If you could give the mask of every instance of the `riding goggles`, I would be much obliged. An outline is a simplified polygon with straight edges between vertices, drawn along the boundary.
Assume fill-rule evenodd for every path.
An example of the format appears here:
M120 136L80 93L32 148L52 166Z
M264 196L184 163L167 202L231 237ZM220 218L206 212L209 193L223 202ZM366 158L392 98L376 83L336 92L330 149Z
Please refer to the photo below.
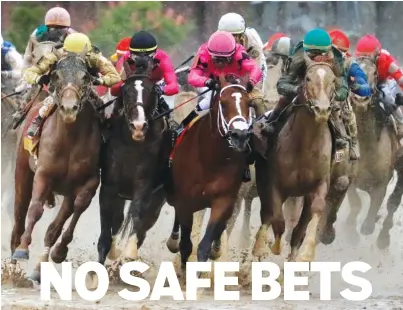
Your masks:
M227 64L231 63L232 59L232 57L215 56L212 56L212 62L218 64Z

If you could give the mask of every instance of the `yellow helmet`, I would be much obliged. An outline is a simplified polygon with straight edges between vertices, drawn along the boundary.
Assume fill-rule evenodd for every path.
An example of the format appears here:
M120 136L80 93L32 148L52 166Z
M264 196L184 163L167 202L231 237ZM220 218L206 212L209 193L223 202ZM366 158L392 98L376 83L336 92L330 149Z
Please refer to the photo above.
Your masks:
M85 51L86 50L87 52L91 51L92 47L90 40L86 34L80 33L76 32L78 33L72 33L68 35L64 41L64 47L63 45L64 50L68 52L81 53Z

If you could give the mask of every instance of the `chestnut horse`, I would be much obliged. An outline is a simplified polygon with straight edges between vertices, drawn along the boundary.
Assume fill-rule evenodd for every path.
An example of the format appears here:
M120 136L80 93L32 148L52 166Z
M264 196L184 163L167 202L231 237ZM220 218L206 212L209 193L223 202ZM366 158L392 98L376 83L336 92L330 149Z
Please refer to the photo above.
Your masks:
M218 95L212 97L213 101L209 113L199 118L186 132L181 142L175 146L171 169L171 182L167 182L167 202L175 208L175 221L170 240L178 238L179 226L181 230L181 239L179 245L181 256L182 265L185 265L193 249L191 238L194 213L209 207L211 208L211 212L205 235L198 247L197 256L198 261L203 262L209 258L216 259L221 256L221 236L225 237L225 230L228 219L231 217L246 166L249 148L250 130L252 119L249 96L244 86L237 84L229 84L221 75L219 79L221 89ZM177 248L172 246L168 248L172 253L177 253Z
M272 225L275 238L275 242L271 249L274 254L279 255L281 251L281 239L285 229L285 224L282 207L287 198L304 196L304 205L297 225L293 231L291 238L291 253L288 260L313 261L315 254L316 240L318 225L325 211L326 204L325 200L329 189L333 156L335 148L333 133L328 121L332 110L331 103L335 88L335 74L331 65L324 62L314 62L304 54L307 67L302 89L291 105L292 111L279 133L274 145L270 147L266 161L263 157L257 156L256 161L256 182L261 204L261 226L256 236L256 241L253 251L253 255L260 256L264 254L264 245L267 239L268 229Z
M112 260L117 259L120 254L116 248L117 242L117 235L121 232L130 236L123 259L133 260L137 258L137 252L144 241L148 230L154 225L165 202L165 192L163 187L164 177L168 164L169 154L172 143L170 131L166 120L162 118L156 120L152 119L158 114L158 103L156 85L151 78L151 72L153 68L152 60L147 57L136 58L135 71L131 73L129 67L125 64L125 70L128 76L122 88L122 97L116 100L122 100L123 108L117 117L111 119L111 135L109 140L102 146L101 167L102 176L99 200L100 206L101 232L98 242L99 263L104 264L107 255ZM126 200L131 201L126 219L124 219L124 208Z
M379 218L378 212L386 195L387 187L393 175L397 153L400 146L397 135L391 120L391 116L386 116L379 104L377 84L378 84L377 69L375 59L367 57L360 57L356 60L368 77L368 81L373 91L371 97L363 98L356 95L351 95L351 103L356 116L358 132L358 136L361 152L361 156L358 167L357 176L354 181L348 192L348 196L351 210L347 220L350 231L350 240L357 242L359 237L356 231L356 225L357 217L361 209L361 199L357 192L357 188L366 191L370 197L370 207L361 229L361 233L365 235L373 234L375 228L375 224Z
M53 192L65 196L58 214L47 230L44 242L45 248L31 277L32 281L40 281L40 262L48 262L50 249L56 242L61 234L64 224L71 215L73 215L69 226L62 236L61 242L57 244L51 253L52 260L56 263L61 263L66 259L68 251L68 245L72 240L75 227L82 213L87 209L90 204L99 184L99 154L101 142L100 123L100 118L89 98L91 83L91 77L83 60L78 56L68 56L58 61L51 75L50 89L54 89L56 95L52 97L56 104L57 110L45 121L40 139L37 162L24 147L24 136L19 140L15 176L15 202L14 213L15 221L11 241L11 248L13 259L20 260L29 259L29 247L34 226L40 219L44 210L43 206L48 196ZM35 105L29 112L27 119L32 119L38 112L40 105ZM25 123L21 134L25 133L28 127ZM24 224L27 216L27 224L24 232Z

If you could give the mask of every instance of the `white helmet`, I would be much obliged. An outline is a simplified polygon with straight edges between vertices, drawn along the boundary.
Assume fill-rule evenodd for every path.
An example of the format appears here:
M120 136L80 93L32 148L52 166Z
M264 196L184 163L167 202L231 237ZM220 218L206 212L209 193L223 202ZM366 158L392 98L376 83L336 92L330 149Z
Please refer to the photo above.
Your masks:
M244 18L240 15L236 13L227 13L220 18L218 25L218 30L220 31L224 31L229 32L233 34L239 34L244 33L246 27Z

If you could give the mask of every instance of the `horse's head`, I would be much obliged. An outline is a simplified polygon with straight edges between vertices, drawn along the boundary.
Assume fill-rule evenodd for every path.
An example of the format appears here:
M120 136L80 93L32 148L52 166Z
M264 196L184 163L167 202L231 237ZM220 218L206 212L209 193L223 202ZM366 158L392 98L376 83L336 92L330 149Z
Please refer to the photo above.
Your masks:
M83 107L83 103L90 93L91 85L91 77L89 72L88 72L86 64L82 57L75 55L68 55L68 56L60 59L56 65L55 69L52 71L50 79L50 88L54 94L55 101L59 108L59 112L61 115L64 122L69 123L75 122L77 116Z
M350 97L351 101L351 105L356 109L363 112L366 112L372 100L377 93L377 87L378 79L376 61L375 57L369 57L364 56L356 58L356 61L367 76L369 87L370 85L372 95L368 97L362 97L352 93Z
M225 80L224 76L220 76L219 80L220 82L220 91L219 96L217 124L220 134L228 139L230 143L237 151L242 152L246 150L251 134L250 129L252 122L252 113L250 103L249 95L244 85L246 84L243 80L235 84L230 84ZM224 132L222 134L221 128Z
M277 54L269 53L266 59L267 69L267 75L264 81L264 94L270 105L271 106L275 106L278 101L279 101L280 97L277 90L277 83L282 75L285 64L284 62L284 58Z
M157 106L157 94L155 88L156 86L151 79L151 72L153 68L153 64L152 59L146 56L141 57L137 57L135 61L135 70L126 80L122 88L124 112L127 121L132 134L132 139L135 141L144 141L149 126L150 118L153 114ZM128 67L125 72L130 72Z
M316 122L326 122L330 116L331 110L331 103L334 97L336 77L332 65L327 62L317 62L312 60L304 53L305 60L307 66L303 90L306 102L307 102L309 110L314 113Z

